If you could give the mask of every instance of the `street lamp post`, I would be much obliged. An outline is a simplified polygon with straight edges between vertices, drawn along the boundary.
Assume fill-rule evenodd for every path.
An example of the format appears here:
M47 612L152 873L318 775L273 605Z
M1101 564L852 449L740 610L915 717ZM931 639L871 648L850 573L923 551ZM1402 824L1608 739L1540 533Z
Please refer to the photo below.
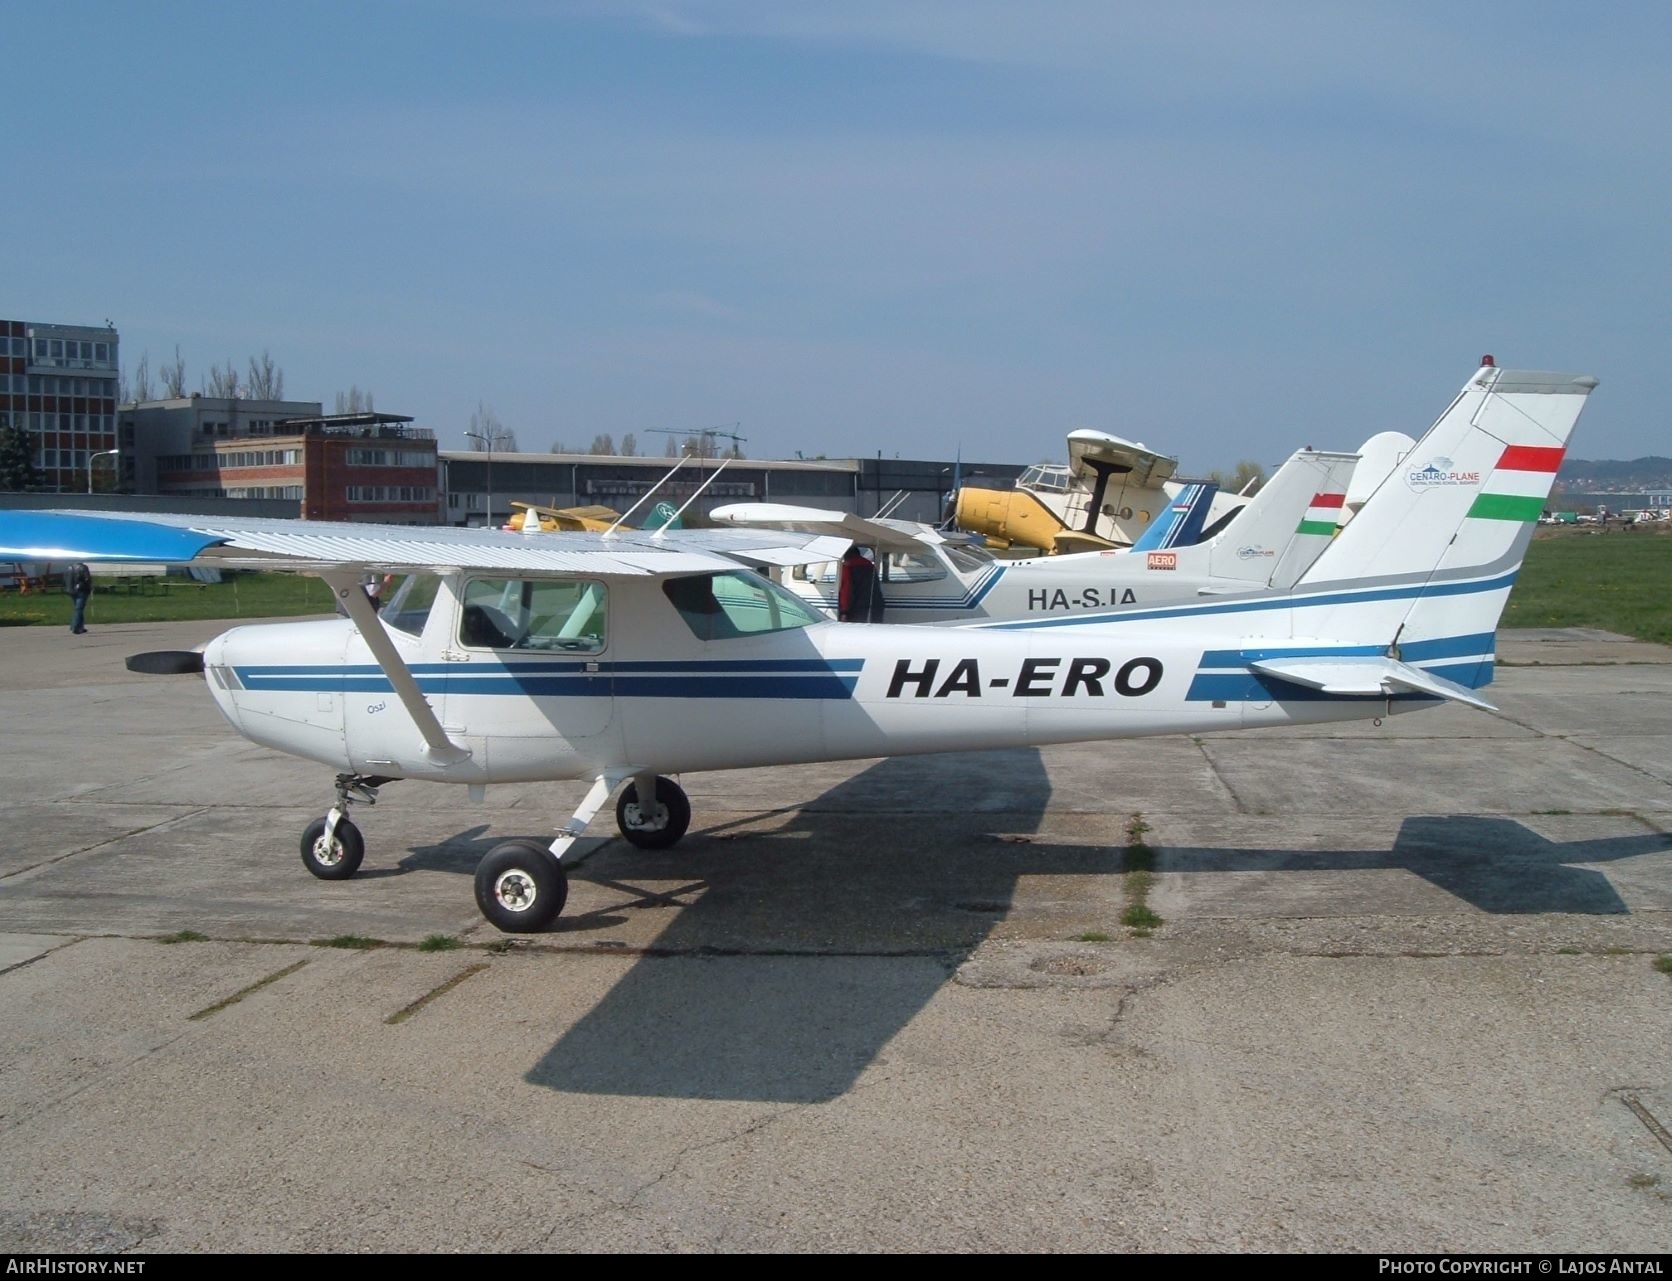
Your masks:
M117 449L101 451L90 454L87 461L87 492L90 496L93 492L93 473L95 460L102 457L119 457L121 451Z
M466 438L482 442L487 456L487 506L486 527L493 529L493 509L492 460L495 441L503 437L501 432L491 430L484 433L466 431Z

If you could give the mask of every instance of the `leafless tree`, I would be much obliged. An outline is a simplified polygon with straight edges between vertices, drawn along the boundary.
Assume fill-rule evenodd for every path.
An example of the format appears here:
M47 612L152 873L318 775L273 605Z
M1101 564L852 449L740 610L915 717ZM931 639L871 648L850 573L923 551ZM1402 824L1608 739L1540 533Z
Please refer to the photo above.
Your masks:
M186 379L185 366L177 344L173 361L162 366L158 373L162 381L163 399L180 399L186 396L185 385Z
M670 435L666 441L664 456L668 458L673 458L678 457L681 451L674 437Z
M142 354L134 373L132 390L134 402L145 402L154 399L147 351Z
M249 360L248 375L246 381L246 392L250 398L260 400L283 400L284 372L273 361L268 351L264 349L259 359L252 356Z
M368 413L374 412L374 396L370 390L363 391L355 384L346 392L337 392L335 400L335 412L339 414Z
M224 368L212 365L204 387L204 395L215 398L237 398L240 394L239 374L229 357Z
M626 457L632 457L637 456L637 444L635 434L630 432L624 434L620 446L620 455Z
M616 451L612 436L608 433L603 433L595 436L588 452L594 455L615 455Z
M514 431L505 427L492 408L479 401L478 408L471 416L466 435L475 442L475 447L488 452L518 452L518 447Z

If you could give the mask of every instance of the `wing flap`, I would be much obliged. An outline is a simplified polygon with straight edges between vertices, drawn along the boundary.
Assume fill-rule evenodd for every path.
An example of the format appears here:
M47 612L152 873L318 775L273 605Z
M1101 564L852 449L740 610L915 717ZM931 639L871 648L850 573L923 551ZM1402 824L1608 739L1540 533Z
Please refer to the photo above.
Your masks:
M1291 684L1339 696L1386 696L1406 692L1443 698L1488 711L1496 711L1496 707L1467 687L1390 657L1345 655L1265 660L1250 663L1251 670Z

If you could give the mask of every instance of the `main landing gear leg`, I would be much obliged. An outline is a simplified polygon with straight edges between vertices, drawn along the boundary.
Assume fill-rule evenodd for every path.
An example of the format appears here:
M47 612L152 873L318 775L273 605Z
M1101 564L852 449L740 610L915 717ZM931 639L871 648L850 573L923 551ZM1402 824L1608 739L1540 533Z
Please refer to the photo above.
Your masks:
M510 840L494 847L480 863L475 876L475 895L482 914L501 931L511 933L527 933L545 930L561 911L568 895L567 879L561 861L627 773L611 771L597 777L577 810L549 847L527 839Z
M316 820L305 829L301 841L301 858L307 870L319 879L338 880L353 877L364 857L364 841L359 830L347 817L348 808L354 803L376 804L379 786L390 780L384 778L343 773L336 776L336 803L324 818Z

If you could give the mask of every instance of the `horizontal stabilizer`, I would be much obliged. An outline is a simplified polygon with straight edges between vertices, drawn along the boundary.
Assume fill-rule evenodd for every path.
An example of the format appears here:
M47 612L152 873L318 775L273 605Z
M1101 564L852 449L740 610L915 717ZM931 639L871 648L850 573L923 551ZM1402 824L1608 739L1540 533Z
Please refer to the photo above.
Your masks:
M1282 681L1334 695L1347 696L1389 696L1401 693L1418 693L1452 700L1487 711L1497 711L1495 707L1469 688L1390 657L1374 655L1336 657L1312 657L1256 661L1249 665L1253 671Z

